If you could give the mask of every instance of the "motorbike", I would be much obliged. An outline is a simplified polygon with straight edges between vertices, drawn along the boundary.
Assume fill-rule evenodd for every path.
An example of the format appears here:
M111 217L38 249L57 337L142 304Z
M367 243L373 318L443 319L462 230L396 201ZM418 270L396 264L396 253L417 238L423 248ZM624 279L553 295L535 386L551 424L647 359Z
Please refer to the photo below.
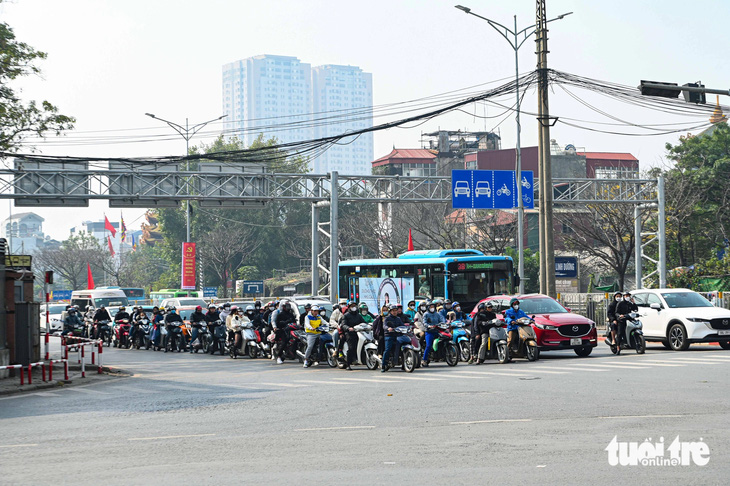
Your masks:
M300 328L297 323L289 323L286 328L286 337L288 344L275 341L272 347L272 356L277 355L277 351L280 346L286 345L284 354L283 355L283 359L294 360L298 360L303 364L304 359L297 354L297 347L302 338L306 334L304 330Z
M184 324L181 322L175 322L170 324L171 332L168 332L165 339L164 352L171 352L176 350L179 352L186 350L186 340L183 331Z
M357 333L358 337L356 360L355 364L362 364L366 365L368 369L372 370L376 369L378 365L377 352L377 345L373 337L371 324L362 323L355 326L354 328ZM337 368L344 369L347 365L346 359L338 357ZM347 357L348 345L346 342L343 347L343 356Z
M452 341L457 346L459 361L468 362L471 357L470 334L471 334L468 325L461 320L451 322Z
M337 350L329 333L329 325L323 324L318 329L321 333L315 343L315 347L310 356L310 360L316 363L326 361L331 368L337 367L337 361L336 356ZM307 346L307 334L306 331L297 343L296 353L301 360L305 359Z
M146 348L144 349L149 350L152 344L151 336L152 328L149 319L144 318L137 321L136 330L134 333L135 334L132 338L132 341L137 349Z
M510 352L508 346L508 337L504 322L498 319L494 319L487 322L486 326L488 337L485 359L496 359L500 364L504 364L510 360Z
M85 328L84 331L84 337L91 339L94 337L94 326L93 319L90 317L84 317L84 320L83 318Z
M123 319L115 321L113 333L114 335L113 346L120 348L130 348L131 346L130 336L129 336L131 328L130 324L129 319Z
M635 349L637 354L644 354L646 347L645 340L643 334L643 325L638 318L639 314L635 312L631 312L625 319L626 326L619 345L612 343L611 340L610 329L606 334L605 343L610 346L612 353L616 355L620 354L622 349Z
M432 351L429 356L431 362L438 361L445 361L448 366L456 366L459 360L459 352L457 347L450 332L450 323L443 323L436 326L438 329L438 334L433 342Z
M213 331L210 333L211 337L209 349L210 354L214 353L217 348L220 352L220 356L227 352L226 346L227 338L227 330L225 326L221 320L217 320L212 324L215 324Z
M391 360L388 368L399 367L404 371L409 373L413 372L415 368L420 367L421 360L420 341L415 335L411 326L400 326L394 329L398 333L409 338L411 343L401 344L395 360ZM376 361L377 365L383 366L381 359L374 355L373 359Z
M101 343L105 343L107 347L110 347L112 343L112 332L108 320L97 321L97 337L95 337L103 342Z
M197 342L191 343L192 347L194 344L194 350L196 353L200 350L207 354L209 351L211 343L211 334L208 329L207 323L201 321L200 326L198 331Z
M227 343L229 355L232 359L236 359L238 355L243 355L247 354L247 345L248 341L257 339L253 333L251 322L246 317L245 320L241 319L232 321L233 334ZM257 355L257 351L258 347L248 346L248 351L249 357L255 358ZM236 334L241 336L240 344L236 347L235 340ZM252 347L254 355L251 357Z
M534 323L534 319L527 317L522 317L514 322L519 326L518 331L518 343L516 349L510 349L510 357L516 357L525 358L529 361L535 361L539 359L539 349L537 345L536 334L531 324Z

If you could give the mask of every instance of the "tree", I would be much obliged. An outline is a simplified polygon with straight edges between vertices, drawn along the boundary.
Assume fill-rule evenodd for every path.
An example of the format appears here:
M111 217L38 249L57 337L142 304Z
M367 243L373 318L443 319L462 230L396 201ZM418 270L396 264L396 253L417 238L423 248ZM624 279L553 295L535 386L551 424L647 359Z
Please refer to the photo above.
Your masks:
M0 151L13 153L19 150L25 138L32 135L41 137L50 132L59 135L62 131L72 129L75 119L58 113L58 109L48 101L42 101L39 105L34 101L24 103L16 92L9 84L20 77L39 74L40 70L34 63L46 58L46 53L37 51L28 45L17 41L14 33L8 24L0 22Z
M100 272L110 253L102 248L97 239L89 233L82 232L77 235L73 235L63 242L59 249L41 248L34 253L35 264L40 268L54 271L70 284L73 289L85 289L87 285L87 264L91 265L93 270Z

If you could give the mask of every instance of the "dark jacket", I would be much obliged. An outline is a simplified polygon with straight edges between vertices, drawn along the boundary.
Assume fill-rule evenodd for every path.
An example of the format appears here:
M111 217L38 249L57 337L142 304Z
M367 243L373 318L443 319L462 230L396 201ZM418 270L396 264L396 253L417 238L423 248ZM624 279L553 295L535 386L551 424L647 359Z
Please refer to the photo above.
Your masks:
M400 334L395 331L396 328L404 325L404 323L399 316L394 316L389 314L389 315L385 317L383 324L383 332L386 337L396 337ZM394 330L392 332L388 331L388 328L392 328Z
M181 323L183 322L181 316L177 313L168 313L165 317L165 324L169 325L173 323Z
M106 308L101 309L101 308L95 312L93 320L96 322L105 320L107 321L111 321L111 317L109 313Z
M128 313L125 311L121 311L116 314L114 319L115 321L119 321L123 319L130 319L130 321L131 321L129 313Z
M291 310L281 310L278 314L276 318L276 329L284 329L288 324L297 322L296 318L294 314Z
M638 311L638 306L629 301L623 300L617 304L615 313L617 317L620 315L627 315L632 312Z
M489 322L497 318L495 312L487 311L486 309L477 313L472 323L472 336L484 334L486 332L488 332Z
M198 328L202 327L200 323L204 321L205 321L205 315L201 312L203 311L199 312L196 311L191 314L190 320L192 327L194 327Z
M616 312L616 308L618 303L614 298L611 303L609 305L607 311L607 317L610 323L617 319Z
M362 316L360 312L357 310L354 312L348 310L343 316L340 325L342 330L346 331L350 328L352 328L359 324L366 323Z
M220 320L220 315L218 311L208 311L205 315L205 321L209 324L217 321Z
M381 339L383 336L383 326L384 318L382 315L378 315L374 320L372 324L373 328L373 337L376 339Z

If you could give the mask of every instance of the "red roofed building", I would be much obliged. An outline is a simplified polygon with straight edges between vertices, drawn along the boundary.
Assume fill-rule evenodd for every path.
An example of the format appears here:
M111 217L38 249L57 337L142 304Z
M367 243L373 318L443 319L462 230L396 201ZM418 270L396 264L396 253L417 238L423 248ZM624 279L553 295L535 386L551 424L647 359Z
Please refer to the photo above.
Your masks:
M435 176L437 173L437 152L432 150L424 149L399 149L393 148L391 153L372 162L373 173L384 175L399 175L408 177L425 176Z

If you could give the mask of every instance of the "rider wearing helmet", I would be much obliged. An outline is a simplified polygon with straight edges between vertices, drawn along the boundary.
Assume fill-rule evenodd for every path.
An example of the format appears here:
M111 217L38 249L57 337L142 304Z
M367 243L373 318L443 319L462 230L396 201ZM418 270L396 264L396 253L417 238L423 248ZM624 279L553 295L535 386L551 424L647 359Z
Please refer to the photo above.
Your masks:
M358 335L354 328L359 324L366 323L359 310L356 302L351 302L349 305L340 322L340 331L341 335L338 345L338 353L341 357L345 341L347 342L348 346L345 369L352 370L351 365L357 361L357 349Z
M469 315L464 312L463 312L460 304L458 301L454 301L452 305L452 310L455 314L455 318L456 320L467 321L469 320Z
M358 307L361 315L362 315L364 321L369 324L373 323L375 316L369 312L369 308L365 302L361 302Z
M75 327L79 327L83 324L75 308L72 307L68 309L67 314L63 322L63 330L62 335L66 336L65 335L74 330Z
M399 334L396 329L404 324L398 314L400 308L402 311L402 305L400 306L391 304L389 307L389 314L385 319L383 325L383 329L385 337L385 348L382 359L381 372L386 372L390 367L390 358L392 355L394 364L398 362L398 358L400 345L410 342L410 338Z
M385 344L384 333L383 328L384 322L387 317L389 313L389 304L384 304L381 308L379 315L375 318L372 324L373 337L377 341L378 345L377 354L381 359L384 352Z
M611 332L611 343L616 342L616 340L618 329L618 317L616 314L616 310L617 306L622 300L622 292L616 292L613 297L613 301L609 305L607 311L607 316L609 323L609 328Z
M409 316L403 312L403 305L399 302L396 306L397 311L397 315L401 320L404 324L410 325L413 323L412 322Z
M426 340L422 362L422 366L428 366L428 358L435 339L438 334L438 325L445 322L445 317L440 314L437 310L436 301L429 303L427 312L424 315L422 320L425 330L425 340Z
M472 357L470 361L479 364L483 363L486 357L489 334L490 322L496 319L496 315L494 311L492 302L478 304L477 313L473 319L472 328Z
M446 319L447 319L448 314L452 309L452 303L450 299L447 299L443 301L443 308L439 310L439 312L445 320Z
M524 311L520 309L520 301L516 298L512 298L510 301L510 308L504 312L505 322L507 323L507 327L509 339L508 345L513 351L518 343L518 332L519 326L514 322L523 317L528 317Z
M119 321L123 319L130 319L130 316L126 309L124 305L120 306L116 315L115 316L115 321Z
M176 307L171 306L167 308L167 313L165 317L165 323L167 330L168 334L164 339L169 339L173 332L173 328L182 325L183 321L181 317L177 312ZM167 350L166 343L165 344L165 350Z
M427 310L430 303L429 301L424 301L419 304L418 308L413 320L414 326L414 333L419 339L423 337L425 333L425 327L423 324L423 317Z
M407 309L404 312L408 317L411 322L413 322L415 318L417 312L416 308L416 304L415 300L410 300L407 305Z
M312 365L317 366L319 362L315 361L311 364L310 359L312 353L319 339L320 346L324 346L325 342L331 341L331 336L326 332L321 331L320 328L328 323L319 317L319 306L312 305L304 321L304 326L307 337L307 347L305 353L304 369Z
M194 347L193 343L198 339L199 333L202 328L202 323L205 322L205 315L203 312L202 306L198 305L193 312L190 317L190 323L192 328L191 339L190 353L193 353L195 348L199 346L198 342Z
M303 313L299 316L299 323L300 327L304 328L306 316L308 315L310 311L312 306L310 303L305 303L304 308L305 312Z
M279 344L277 347L277 364L282 364L285 356L285 351L289 345L289 333L287 327L298 322L292 308L290 301L284 301L280 303L279 311L273 319L275 319L276 333L276 340Z

